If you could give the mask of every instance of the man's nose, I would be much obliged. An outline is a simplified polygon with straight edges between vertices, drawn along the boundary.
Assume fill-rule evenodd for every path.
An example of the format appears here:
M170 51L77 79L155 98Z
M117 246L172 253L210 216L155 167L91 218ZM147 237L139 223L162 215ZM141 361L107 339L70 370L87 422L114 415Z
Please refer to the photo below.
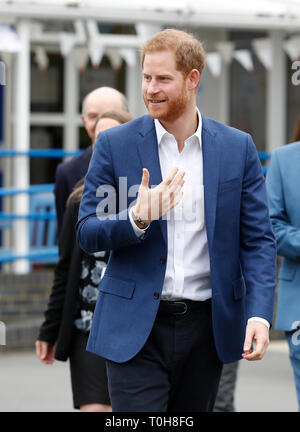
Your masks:
M151 81L148 86L147 92L149 93L147 94L154 94L158 92L159 91L157 82L155 80L151 80Z

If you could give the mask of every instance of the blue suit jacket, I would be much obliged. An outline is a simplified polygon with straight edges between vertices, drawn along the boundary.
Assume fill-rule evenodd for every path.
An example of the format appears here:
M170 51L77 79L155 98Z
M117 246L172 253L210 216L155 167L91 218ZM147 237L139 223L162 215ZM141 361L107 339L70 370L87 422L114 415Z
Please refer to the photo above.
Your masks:
M300 141L277 149L272 154L271 160L266 179L270 212L273 228L277 243L278 255L283 257L282 263L279 274L279 280L278 301L275 326L279 330L291 330L294 328L293 323L300 322Z
M77 230L79 244L88 253L110 249L111 253L106 272L99 286L99 294L87 349L99 355L117 362L125 362L138 353L145 343L151 331L160 301L157 295L161 293L165 276L167 252L167 221L162 219L152 222L143 240L136 236L129 220L128 207L136 197L137 190L133 187L140 184L143 166L150 172L150 185L158 185L162 180L154 121L147 115L125 124L111 129L100 134L90 164L80 208ZM253 141L249 135L203 116L202 139L205 215L211 270L212 294L212 312L214 335L218 355L223 362L231 362L241 358L246 322L249 317L256 316L272 321L275 279L276 248L269 217L263 172ZM116 193L117 203L115 210L109 203L113 216L104 218L96 216L96 207L106 199L98 188L102 185L110 185L107 189ZM119 177L124 177L121 188L131 195L127 202L119 201L120 194Z

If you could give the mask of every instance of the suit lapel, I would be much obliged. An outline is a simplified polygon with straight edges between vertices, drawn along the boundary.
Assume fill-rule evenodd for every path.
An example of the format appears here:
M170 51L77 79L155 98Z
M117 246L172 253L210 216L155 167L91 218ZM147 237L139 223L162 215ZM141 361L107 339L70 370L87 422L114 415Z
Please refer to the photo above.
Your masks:
M211 252L212 248L214 231L216 214L216 209L218 189L220 167L221 151L219 143L217 139L215 139L215 133L212 128L209 127L209 120L202 116L202 138L203 160L203 172L204 194L204 201L205 219L207 234L209 249Z
M221 150L219 142L215 137L216 134L210 124L210 121L204 116L202 116L202 139L203 161L204 206L205 212L205 219L209 249L212 250L212 245L215 225L216 211L219 177L221 154ZM142 123L142 126L139 132L138 150L142 167L147 168L150 174L150 185L155 186L162 182L162 178L158 150L157 138L154 123L150 116L145 116ZM167 243L167 221L160 219L158 222L162 231L165 242Z
M156 186L161 183L162 179L158 150L158 146L156 133L153 119L149 116L145 116L142 123L142 127L139 132L138 150L141 162L143 168L147 168L150 174L150 187ZM159 219L158 223L159 223L165 241L167 244L167 221L165 220ZM141 174L142 177L142 171Z

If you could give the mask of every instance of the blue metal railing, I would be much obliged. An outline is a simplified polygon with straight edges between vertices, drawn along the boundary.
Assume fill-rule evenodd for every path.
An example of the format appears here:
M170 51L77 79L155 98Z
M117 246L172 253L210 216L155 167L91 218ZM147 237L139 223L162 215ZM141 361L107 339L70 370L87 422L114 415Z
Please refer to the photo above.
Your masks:
M12 262L19 259L24 259L35 262L52 263L57 261L58 257L58 252L57 241L54 240L56 236L54 234L56 230L56 214L54 206L54 198L48 201L50 210L41 212L32 209L28 214L9 213L0 211L0 231L4 228L12 228L12 221L17 220L25 219L29 220L30 234L30 238L31 245L34 241L39 243L47 237L46 245L41 247L30 247L28 253L21 255L17 255L9 248L0 248L0 263L8 262ZM26 151L11 150L0 148L0 157L15 157L22 156L33 158L61 158L75 156L81 153L81 150L74 152L57 149L33 149ZM39 185L32 185L26 188L18 188L10 187L0 188L0 198L8 196L13 196L24 193L29 194L33 198L38 194L42 194L44 199L48 193L53 193L54 188L54 184L41 184ZM47 207L47 198L43 205Z

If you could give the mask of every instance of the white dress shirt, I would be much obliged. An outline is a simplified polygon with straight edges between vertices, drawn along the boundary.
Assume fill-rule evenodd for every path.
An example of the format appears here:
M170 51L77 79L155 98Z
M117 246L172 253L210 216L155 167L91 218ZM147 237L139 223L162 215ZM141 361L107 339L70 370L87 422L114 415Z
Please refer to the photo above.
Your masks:
M158 144L160 165L163 180L165 179L172 169L176 167L185 172L182 200L162 218L167 218L168 251L166 271L162 292L162 300L190 299L196 301L203 301L211 298L212 294L210 274L210 264L204 210L203 164L201 135L202 131L202 119L198 108L198 126L196 132L185 141L183 149L180 153L175 137L168 132L157 119L154 120ZM139 228L135 223L130 212L130 219L136 235L141 237L146 231ZM261 318L254 317L249 319L260 321L269 327L269 323Z

